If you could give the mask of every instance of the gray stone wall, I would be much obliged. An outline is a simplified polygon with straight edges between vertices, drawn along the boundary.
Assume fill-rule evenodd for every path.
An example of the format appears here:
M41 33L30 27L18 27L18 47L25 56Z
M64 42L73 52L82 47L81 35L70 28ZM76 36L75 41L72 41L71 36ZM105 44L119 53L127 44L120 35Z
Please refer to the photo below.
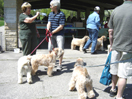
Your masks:
M4 12L5 26L5 44L6 50L12 50L17 47L17 33L16 35L17 32L16 31L17 27L16 22L17 18L16 9L17 4L16 0L4 0Z
M23 2L23 0L4 0L4 11L5 27L5 50L15 50L13 49L19 47L18 27L18 19L19 15L21 12L21 5Z

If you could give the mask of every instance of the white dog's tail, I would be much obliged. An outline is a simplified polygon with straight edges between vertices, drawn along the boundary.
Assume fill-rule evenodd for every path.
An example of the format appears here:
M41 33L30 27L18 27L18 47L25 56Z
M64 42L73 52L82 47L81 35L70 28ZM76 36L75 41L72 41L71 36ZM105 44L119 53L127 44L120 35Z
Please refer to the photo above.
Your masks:
M74 35L71 36L74 38Z

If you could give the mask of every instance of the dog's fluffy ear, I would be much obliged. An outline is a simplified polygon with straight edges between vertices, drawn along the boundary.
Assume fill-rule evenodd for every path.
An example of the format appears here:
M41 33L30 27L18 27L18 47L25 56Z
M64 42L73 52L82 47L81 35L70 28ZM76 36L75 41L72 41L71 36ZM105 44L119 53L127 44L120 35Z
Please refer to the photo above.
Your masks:
M107 40L105 35L103 39L105 42Z
M105 38L107 37L103 35L102 37L101 35L102 40L104 41L108 40Z

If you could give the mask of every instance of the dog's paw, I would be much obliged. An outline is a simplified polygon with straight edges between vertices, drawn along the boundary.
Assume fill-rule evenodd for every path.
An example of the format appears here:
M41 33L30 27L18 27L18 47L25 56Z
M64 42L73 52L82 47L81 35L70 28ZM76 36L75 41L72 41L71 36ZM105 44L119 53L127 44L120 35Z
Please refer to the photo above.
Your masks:
M84 91L84 93L82 93L79 95L79 99L87 99L87 95Z
M69 90L69 91L73 91L70 87Z
M69 87L69 91L73 91L75 88L76 87Z
M31 78L30 78L26 80L28 81L27 82L30 84L34 83L33 82Z
M33 82L32 80L27 82L30 84L34 83Z
M95 96L95 92L94 94L93 90L89 92L88 95L89 98L94 98Z
M22 80L18 80L18 84L22 84L24 82Z
M49 75L47 76L52 77L54 75Z

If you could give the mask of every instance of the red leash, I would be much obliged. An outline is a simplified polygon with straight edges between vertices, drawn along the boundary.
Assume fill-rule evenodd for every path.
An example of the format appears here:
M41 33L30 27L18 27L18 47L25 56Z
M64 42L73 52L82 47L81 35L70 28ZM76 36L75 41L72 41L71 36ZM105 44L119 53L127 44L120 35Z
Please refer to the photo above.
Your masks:
M51 41L51 36L52 36L51 32L50 32L46 29L45 28L46 32L46 36L38 45L30 54L31 56L33 53L44 41L46 39L47 42L49 42L48 37L49 37ZM52 45L52 42L51 43Z
M45 28L46 32L46 35L50 34L49 35L50 41L51 41L51 45L53 45L51 39L51 35L52 36L51 32L50 32L46 29ZM46 39L47 42L49 42L48 36ZM54 51L54 48L53 49Z

